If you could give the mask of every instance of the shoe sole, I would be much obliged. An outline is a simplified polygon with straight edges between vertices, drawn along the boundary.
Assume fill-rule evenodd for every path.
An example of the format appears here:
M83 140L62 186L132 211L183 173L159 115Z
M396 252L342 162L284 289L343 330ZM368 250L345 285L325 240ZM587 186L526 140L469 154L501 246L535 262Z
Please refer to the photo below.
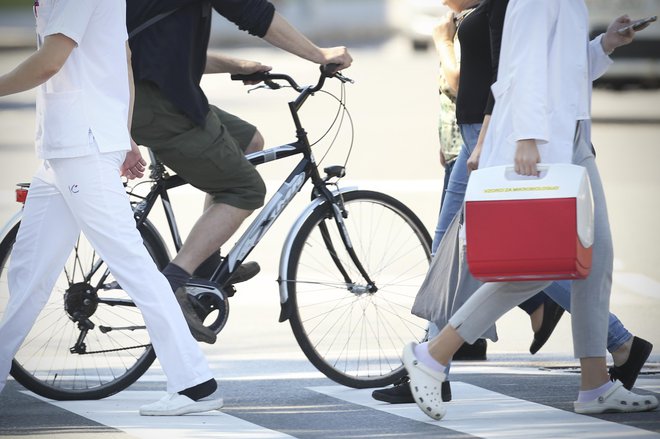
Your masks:
M646 406L647 405L633 406L626 406L625 408L613 407L608 407L588 409L579 409L578 407L574 407L575 413L582 414L600 414L623 413L629 413L644 412L653 410L657 408L659 404L653 404Z
M140 416L179 416L194 413L199 413L217 410L223 407L223 399L216 399L218 400L198 401L193 404L191 404L173 409L167 410L158 410L140 409Z

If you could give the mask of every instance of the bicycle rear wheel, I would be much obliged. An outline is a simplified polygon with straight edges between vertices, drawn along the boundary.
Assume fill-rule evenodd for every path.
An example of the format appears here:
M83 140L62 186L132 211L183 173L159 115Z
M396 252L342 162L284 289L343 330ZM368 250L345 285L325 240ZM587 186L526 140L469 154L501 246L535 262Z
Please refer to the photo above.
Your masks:
M430 263L430 236L418 217L402 203L388 195L369 191L352 191L342 195L347 212L346 229L359 260L378 289L375 293L366 291L366 283L350 258L343 243L331 212L332 206L325 202L316 207L301 226L288 252L287 273L288 288L292 309L290 323L298 343L309 360L328 377L340 384L356 388L375 387L389 385L405 374L400 353L408 341L425 339L428 322L411 314L410 310ZM339 259L353 282L348 285L332 257Z
M101 399L121 391L137 380L153 363L155 356L141 313L111 274L82 233L54 287L49 299L13 360L11 374L23 386L44 397L57 400ZM19 225L17 224L0 244L0 315L5 311L9 295L7 277L8 266ZM140 229L147 250L161 269L170 259L162 242L149 223L145 223ZM81 324L92 323L93 327L81 338Z

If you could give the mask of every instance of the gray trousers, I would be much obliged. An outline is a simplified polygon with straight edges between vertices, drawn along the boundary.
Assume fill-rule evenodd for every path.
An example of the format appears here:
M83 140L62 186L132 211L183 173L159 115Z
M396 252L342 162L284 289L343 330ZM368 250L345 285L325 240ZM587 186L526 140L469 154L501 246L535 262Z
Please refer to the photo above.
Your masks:
M601 181L590 142L588 121L579 121L573 159L573 163L585 167L591 183L594 206L594 240L591 272L586 279L573 281L571 293L571 316L574 352L575 358L602 357L606 355L609 308L609 301L611 290L613 262L613 249L605 198ZM506 312L541 291L549 285L548 281L528 281L523 282L498 282L486 283L477 290L448 322L466 342L473 343Z

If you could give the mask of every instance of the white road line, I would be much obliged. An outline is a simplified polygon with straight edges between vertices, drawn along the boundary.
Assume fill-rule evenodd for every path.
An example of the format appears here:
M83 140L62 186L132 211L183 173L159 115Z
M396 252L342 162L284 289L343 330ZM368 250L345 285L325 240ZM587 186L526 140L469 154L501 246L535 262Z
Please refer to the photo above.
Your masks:
M123 431L136 438L149 439L177 439L216 438L220 437L224 439L281 439L293 437L280 432L271 430L218 411L180 416L166 417L143 417L138 414L138 410L141 405L155 401L162 397L165 393L157 391L125 391L102 400L94 401L53 401L42 398L24 390L25 394L109 427Z
M660 438L660 434L587 416L580 415L527 401L518 399L461 382L452 381L452 391L454 398L449 404L446 416L440 421L434 421L421 412L415 404L392 405L376 401L371 398L371 389L356 390L340 386L309 387L309 389L332 397L399 416L486 439L517 438L554 439L571 438L591 439L614 438Z

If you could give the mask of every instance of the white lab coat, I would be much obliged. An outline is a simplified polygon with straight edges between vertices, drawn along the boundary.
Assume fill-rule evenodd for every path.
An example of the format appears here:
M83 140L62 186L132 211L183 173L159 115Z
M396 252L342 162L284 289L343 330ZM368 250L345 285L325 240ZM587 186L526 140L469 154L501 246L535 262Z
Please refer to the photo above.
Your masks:
M588 9L582 0L511 0L506 13L501 50L498 77L492 88L496 102L491 118L480 159L480 167L513 164L517 139L536 139L542 163L571 163L576 121L590 118L590 105L592 81L604 73L612 61L603 50L600 42L602 35L587 44L581 42L588 41ZM557 47L569 48L560 52Z

